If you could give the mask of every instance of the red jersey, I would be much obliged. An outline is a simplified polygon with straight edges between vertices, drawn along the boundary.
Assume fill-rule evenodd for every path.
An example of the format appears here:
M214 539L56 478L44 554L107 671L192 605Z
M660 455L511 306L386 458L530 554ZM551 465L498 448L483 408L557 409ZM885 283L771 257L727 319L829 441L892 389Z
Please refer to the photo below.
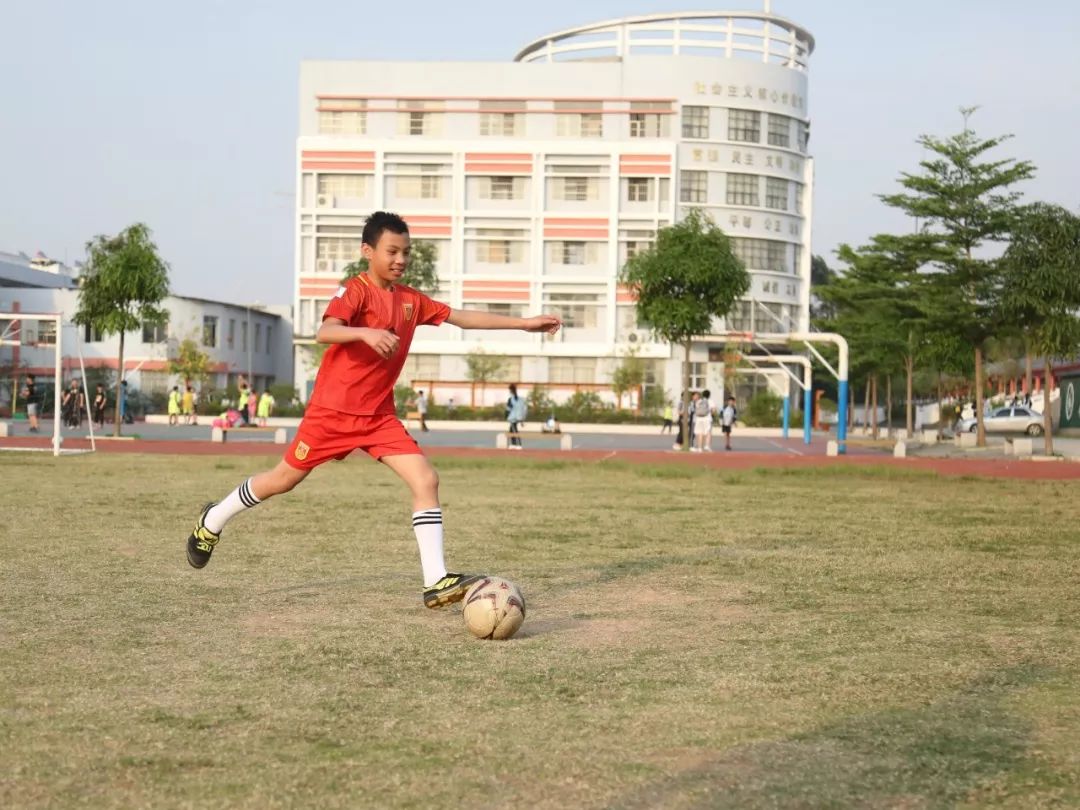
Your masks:
M407 356L417 325L440 325L450 315L450 308L405 285L395 283L390 291L379 288L364 274L359 274L341 287L326 309L322 319L337 318L350 327L364 327L392 331L401 341L393 357L384 359L365 343L359 341L330 345L324 355L309 402L314 405L359 416L391 414L395 413L393 389Z

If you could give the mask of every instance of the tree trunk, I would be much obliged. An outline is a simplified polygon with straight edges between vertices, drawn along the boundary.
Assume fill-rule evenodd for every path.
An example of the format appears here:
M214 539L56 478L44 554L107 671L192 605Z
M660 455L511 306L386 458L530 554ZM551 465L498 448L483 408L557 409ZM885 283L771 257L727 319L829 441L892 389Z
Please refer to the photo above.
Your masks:
M985 416L983 404L983 354L981 346L976 346L975 351L975 400L977 424L977 439L976 443L978 447L986 447L985 424L984 420Z
M886 435L891 437L892 431L892 376L891 373L887 376L886 383Z
M688 450L690 446L689 432L690 374L690 342L688 339L684 344L683 379L683 387L682 396L683 404L681 422L681 434L683 441L683 449Z
M909 355L905 360L906 388L906 427L909 437L913 434L914 427L913 418L913 358Z
M1052 423L1050 392L1053 378L1052 373L1052 365L1049 355L1044 360L1044 404L1043 408L1044 428L1044 451L1047 457L1053 456L1054 452L1053 446Z
M878 376L875 374L872 381L872 395L871 414L872 438L876 440L879 436L878 404L879 400L878 391Z
M870 422L869 415L869 411L871 400L871 376L867 374L864 396L863 429L864 436L868 433Z
M125 334L122 328L119 333L118 381L114 413L115 417L114 436L118 437L121 436L121 426L122 422L121 409L121 399L123 390L124 372L124 344Z
M938 435L939 439L943 435L945 424L945 417L943 409L943 385L941 372L939 370L937 378L937 403L939 416L938 423Z
M1032 392L1033 378L1032 360L1033 360L1029 342L1026 338L1024 342L1025 348L1025 395L1030 396Z

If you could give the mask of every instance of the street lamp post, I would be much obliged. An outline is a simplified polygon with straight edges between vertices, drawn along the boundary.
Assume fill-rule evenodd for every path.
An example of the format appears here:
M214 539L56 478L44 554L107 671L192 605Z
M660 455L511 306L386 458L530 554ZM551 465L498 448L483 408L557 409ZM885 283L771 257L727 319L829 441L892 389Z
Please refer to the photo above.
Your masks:
M249 389L254 392L253 367L252 355L253 351L254 333L251 322L251 310L254 308L258 310L262 308L261 302L257 300L253 303L249 303L245 305L246 311L246 320L245 324L247 355L247 378Z

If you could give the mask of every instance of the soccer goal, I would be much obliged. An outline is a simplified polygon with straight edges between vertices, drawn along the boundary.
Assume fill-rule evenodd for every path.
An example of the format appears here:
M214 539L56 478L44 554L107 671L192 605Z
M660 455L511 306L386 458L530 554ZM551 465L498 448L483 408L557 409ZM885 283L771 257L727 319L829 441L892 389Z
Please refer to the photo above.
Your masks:
M97 449L86 383L85 367L77 331L74 338L83 393L84 407L89 427L90 449L62 449L63 438L61 434L65 335L65 325L61 314L53 313L0 312L0 361L10 373L10 405L12 417L28 404L22 399L26 391L25 376L30 373L41 380L34 395L38 416L44 418L46 410L50 411L53 419L51 448L25 447L0 447L4 450L39 451L50 449L54 456L87 453ZM47 376L40 370L44 368L52 373ZM41 407L51 403L51 408Z

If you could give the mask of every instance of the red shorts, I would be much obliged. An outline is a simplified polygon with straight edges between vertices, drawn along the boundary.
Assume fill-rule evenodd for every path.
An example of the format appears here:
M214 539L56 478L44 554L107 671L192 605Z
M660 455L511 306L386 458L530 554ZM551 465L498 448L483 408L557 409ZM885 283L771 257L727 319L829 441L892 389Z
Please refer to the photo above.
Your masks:
M358 416L319 406L309 406L293 441L284 455L284 461L297 469L310 470L330 460L341 460L357 449L363 450L377 460L390 455L422 454L420 448L395 415L374 415Z

